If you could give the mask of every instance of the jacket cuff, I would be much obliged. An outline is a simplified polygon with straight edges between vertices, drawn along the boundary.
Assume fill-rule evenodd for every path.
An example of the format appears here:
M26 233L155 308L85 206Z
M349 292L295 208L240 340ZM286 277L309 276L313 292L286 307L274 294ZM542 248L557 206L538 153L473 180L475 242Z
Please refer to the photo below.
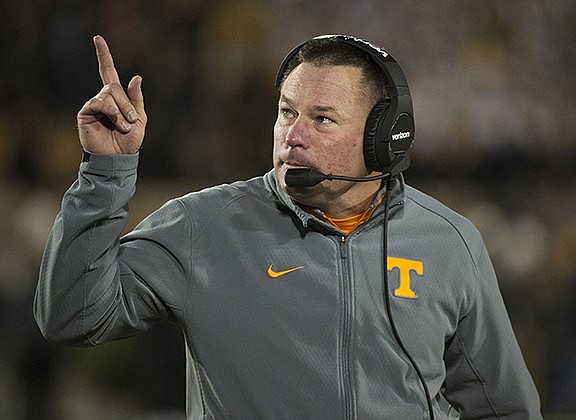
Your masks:
M105 173L109 172L126 171L133 171L137 169L139 158L139 152L132 154L93 154L84 150L81 166L81 170L87 170Z

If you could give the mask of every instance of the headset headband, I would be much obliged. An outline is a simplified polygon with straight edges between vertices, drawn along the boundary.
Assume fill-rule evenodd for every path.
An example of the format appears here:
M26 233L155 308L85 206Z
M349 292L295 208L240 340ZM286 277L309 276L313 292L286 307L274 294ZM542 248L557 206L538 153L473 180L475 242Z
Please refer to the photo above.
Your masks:
M391 97L401 94L409 94L408 84L404 74L400 67L393 57L380 47L374 45L369 42L362 39L347 35L333 34L335 35L324 35L318 36L304 42L292 49L284 59L280 66L276 77L275 86L279 89L290 61L297 55L301 48L309 42L314 40L329 39L333 39L338 40L345 44L355 47L368 54L371 58L385 74L388 84L388 95Z

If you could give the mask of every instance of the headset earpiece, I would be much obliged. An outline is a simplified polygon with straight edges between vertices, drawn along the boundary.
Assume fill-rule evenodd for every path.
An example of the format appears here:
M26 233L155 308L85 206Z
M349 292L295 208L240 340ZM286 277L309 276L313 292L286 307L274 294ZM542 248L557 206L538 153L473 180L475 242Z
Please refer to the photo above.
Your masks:
M378 102L368 116L364 133L364 157L367 168L372 171L385 172L396 162L398 157L409 157L409 152L413 145L414 133L414 124L411 112L411 100L409 95L404 94Z
M377 143L379 138L380 138L381 124L384 119L384 115L391 104L389 100L382 100L375 105L368 116L365 127L364 136L364 157L367 168L372 171L380 171L384 165L381 163L379 158L382 153ZM391 162L394 157L388 154L387 158L387 162Z

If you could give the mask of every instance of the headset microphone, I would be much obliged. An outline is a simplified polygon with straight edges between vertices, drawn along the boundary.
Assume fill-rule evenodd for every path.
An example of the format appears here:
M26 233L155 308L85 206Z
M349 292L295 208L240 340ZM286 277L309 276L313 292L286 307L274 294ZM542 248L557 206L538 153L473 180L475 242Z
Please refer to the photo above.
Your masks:
M396 176L410 165L410 159L406 156L398 156L392 163L382 174L374 176L364 177L351 177L339 175L325 174L313 168L294 168L286 170L285 178L285 182L288 187L311 187L316 185L325 180L341 180L353 182L367 182Z

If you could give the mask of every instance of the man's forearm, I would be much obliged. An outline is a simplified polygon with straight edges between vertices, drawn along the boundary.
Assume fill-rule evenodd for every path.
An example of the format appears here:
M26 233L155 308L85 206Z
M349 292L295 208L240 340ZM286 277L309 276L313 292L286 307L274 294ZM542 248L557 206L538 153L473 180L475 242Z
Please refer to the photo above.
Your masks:
M35 317L42 332L47 339L74 345L90 345L91 325L105 325L106 311L112 310L118 274L118 263L117 259L119 236L126 223L128 211L127 204L135 189L137 155L93 155L88 163L83 163L77 180L64 195L61 211L57 217L48 241L41 266L34 306Z

